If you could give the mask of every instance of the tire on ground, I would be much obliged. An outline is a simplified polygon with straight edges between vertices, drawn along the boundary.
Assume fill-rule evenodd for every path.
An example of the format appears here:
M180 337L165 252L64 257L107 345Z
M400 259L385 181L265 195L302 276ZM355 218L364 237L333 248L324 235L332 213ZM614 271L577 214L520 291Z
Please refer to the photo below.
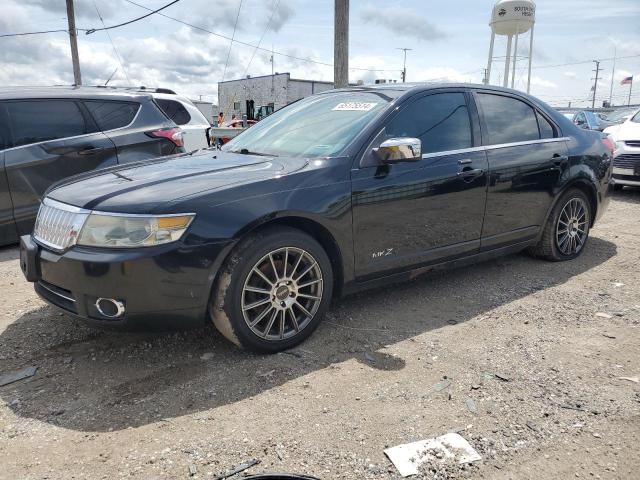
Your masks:
M321 321L331 302L333 287L333 274L330 260L322 246L314 239L302 231L293 228L276 226L267 228L254 234L242 241L232 252L221 269L214 286L209 307L209 313L216 328L229 340L241 348L264 353L273 353L290 348L300 343L310 336ZM268 340L260 337L254 333L244 319L241 302L245 281L258 261L271 252L283 247L292 247L306 251L315 259L321 271L323 283L322 294L319 307L308 324L292 337L279 340Z
M574 259L580 255L584 249L588 241L588 237L592 218L591 205L589 199L583 191L577 188L569 188L560 198L552 210L545 224L542 236L538 244L526 250L533 256L551 261L564 261ZM564 207L573 198L578 198L583 201L586 209L586 223L585 227L586 237L580 249L576 252L568 255L563 253L558 246L556 238L556 232L558 221Z

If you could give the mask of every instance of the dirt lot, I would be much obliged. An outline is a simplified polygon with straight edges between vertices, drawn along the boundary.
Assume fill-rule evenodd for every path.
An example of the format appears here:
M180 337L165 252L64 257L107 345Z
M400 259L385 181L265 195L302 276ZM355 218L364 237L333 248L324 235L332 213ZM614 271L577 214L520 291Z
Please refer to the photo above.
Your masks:
M236 350L211 328L177 334L135 335L92 330L40 302L19 271L17 248L0 249L0 373L37 365L35 376L0 388L0 477L8 479L127 478L213 478L234 466L255 458L262 462L246 472L299 472L326 479L401 478L382 452L386 447L457 431L477 449L484 460L463 467L439 466L425 478L624 478L640 478L640 384L623 378L640 376L640 190L626 190L615 196L603 221L596 226L584 254L576 261L560 264L540 261L519 255L347 298L335 306L313 337L295 351L271 356L252 355Z

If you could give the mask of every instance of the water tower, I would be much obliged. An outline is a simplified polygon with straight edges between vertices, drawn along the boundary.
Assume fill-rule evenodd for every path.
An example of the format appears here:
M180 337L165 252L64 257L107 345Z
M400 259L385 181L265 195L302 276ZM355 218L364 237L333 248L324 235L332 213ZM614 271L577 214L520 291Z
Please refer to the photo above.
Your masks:
M531 64L533 44L533 34L535 19L535 3L531 0L500 0L495 3L493 8L490 26L492 30L485 83L490 83L491 68L493 61L493 52L495 36L500 35L508 37L507 44L507 50L505 58L505 67L503 81L503 86L507 87L509 84L509 71L510 67L512 42L515 36L515 46L513 54L513 62L511 76L511 88L514 88L514 82L518 43L518 36L531 30L528 60L527 94L530 90L531 68Z

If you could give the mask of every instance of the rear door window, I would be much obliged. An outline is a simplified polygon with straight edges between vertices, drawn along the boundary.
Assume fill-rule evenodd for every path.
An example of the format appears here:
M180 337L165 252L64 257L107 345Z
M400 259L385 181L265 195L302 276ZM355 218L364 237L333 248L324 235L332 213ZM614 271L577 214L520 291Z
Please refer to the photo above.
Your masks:
M422 97L414 101L395 116L386 127L386 138L401 137L411 137L420 138L422 145L422 153L429 153L447 151L468 148L472 146L472 138L470 121L464 93L441 93Z
M133 120L140 107L138 103L132 102L110 101L85 101L84 103L96 122L101 131L106 131L124 127L130 124Z
M180 102L172 100L162 99L156 99L155 101L164 113L172 120L178 125L183 125L187 124L191 120L191 116L186 109Z
M484 144L490 145L530 141L539 139L538 123L536 119L536 114L533 108L524 102L514 98L492 94L479 93L477 96L484 121Z
M87 133L87 126L84 118L77 104L71 100L56 100L41 99L23 101L7 102L7 109L13 132L14 146L18 146L45 141L82 135Z

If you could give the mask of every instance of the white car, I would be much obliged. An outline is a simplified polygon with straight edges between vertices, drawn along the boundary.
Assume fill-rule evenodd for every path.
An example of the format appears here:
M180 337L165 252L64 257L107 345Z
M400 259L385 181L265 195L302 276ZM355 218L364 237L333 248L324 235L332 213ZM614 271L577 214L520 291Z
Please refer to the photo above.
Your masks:
M640 186L640 109L636 113L623 123L606 128L604 132L612 137L615 142L615 147L613 165L613 179L616 190L622 189L624 185L631 186Z
M168 93L158 93L153 91L149 91L162 111L182 129L183 133L183 137L184 147L187 152L209 147L210 142L209 131L211 126L200 110L187 98L176 94Z

